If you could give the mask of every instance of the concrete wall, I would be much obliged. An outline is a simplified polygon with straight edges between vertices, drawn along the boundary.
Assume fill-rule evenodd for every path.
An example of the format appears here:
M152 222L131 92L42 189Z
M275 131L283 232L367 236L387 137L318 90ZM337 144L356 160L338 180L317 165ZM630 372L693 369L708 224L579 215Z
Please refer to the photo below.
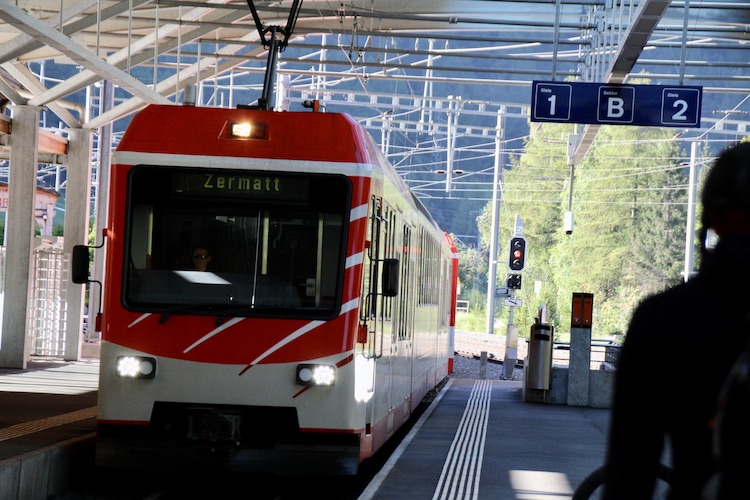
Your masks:
M61 494L73 486L72 482L79 479L84 470L92 470L95 442L95 433L90 434L47 447L37 451L0 461L0 500L46 500L52 496ZM87 462L92 466L87 467Z
M565 405L569 405L569 368L562 366L553 366L551 372L550 388L547 392L523 387L524 401L530 402ZM610 408L613 394L615 372L611 370L589 370L588 393L588 402L586 406L596 408Z

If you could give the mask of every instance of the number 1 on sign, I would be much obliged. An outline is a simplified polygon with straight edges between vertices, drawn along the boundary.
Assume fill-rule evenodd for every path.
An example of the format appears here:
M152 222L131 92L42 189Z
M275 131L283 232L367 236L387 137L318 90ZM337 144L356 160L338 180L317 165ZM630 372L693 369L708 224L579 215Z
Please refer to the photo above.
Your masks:
M550 116L555 116L556 112L556 97L558 97L554 94L548 98L548 102L550 103Z

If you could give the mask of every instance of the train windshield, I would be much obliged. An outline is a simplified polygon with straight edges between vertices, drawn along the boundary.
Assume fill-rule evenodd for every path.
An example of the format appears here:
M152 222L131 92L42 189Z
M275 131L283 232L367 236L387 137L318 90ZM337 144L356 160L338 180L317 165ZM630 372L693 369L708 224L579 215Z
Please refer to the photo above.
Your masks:
M284 174L270 172L137 166L130 171L123 290L124 303L129 309L181 313L228 315L263 315L325 318L335 316L339 308L344 269L346 232L352 185L344 175Z

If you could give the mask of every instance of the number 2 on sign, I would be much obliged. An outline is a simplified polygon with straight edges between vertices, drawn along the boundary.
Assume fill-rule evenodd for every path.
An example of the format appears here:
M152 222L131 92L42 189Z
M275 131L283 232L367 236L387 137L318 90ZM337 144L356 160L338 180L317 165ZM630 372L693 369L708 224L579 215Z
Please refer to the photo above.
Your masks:
M684 100L680 99L673 102L672 108L680 108L679 111L672 115L672 120L679 121L687 120L687 116L684 115L688 110L688 103Z

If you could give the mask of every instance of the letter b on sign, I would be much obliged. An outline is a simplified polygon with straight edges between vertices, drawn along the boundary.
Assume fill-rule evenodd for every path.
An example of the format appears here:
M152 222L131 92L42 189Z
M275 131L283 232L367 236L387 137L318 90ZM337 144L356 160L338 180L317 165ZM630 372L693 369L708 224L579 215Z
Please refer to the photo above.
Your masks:
M632 123L634 119L634 112L635 90L632 86L601 86L598 90L598 98L597 121L604 123Z
M606 101L608 102L607 109L607 118L621 118L624 114L624 101L620 98L610 98Z

